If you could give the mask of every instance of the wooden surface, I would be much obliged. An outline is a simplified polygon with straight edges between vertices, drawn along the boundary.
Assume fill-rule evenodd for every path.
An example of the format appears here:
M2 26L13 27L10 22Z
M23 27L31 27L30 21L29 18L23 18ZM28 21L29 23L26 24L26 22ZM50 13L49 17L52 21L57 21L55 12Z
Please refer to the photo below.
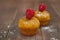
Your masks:
M60 31L60 20L59 22L60 18L60 0L0 0L0 40L60 40L60 33L59 35ZM29 8L31 8L35 10L37 10L39 5L41 2L45 3L47 7L47 10L50 12L51 16L51 20L49 24L50 25L48 25L44 27L42 26L39 30L39 31L36 35L29 37L30 36L25 36L21 35L17 26L17 22L19 18L23 17L25 14L25 10Z

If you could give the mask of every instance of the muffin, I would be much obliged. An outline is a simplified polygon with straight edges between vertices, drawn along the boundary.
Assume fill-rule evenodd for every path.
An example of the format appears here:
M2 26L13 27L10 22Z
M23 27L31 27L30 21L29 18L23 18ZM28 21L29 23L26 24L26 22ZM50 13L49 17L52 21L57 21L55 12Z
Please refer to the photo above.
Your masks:
M41 25L47 25L49 23L50 19L50 14L47 10L46 12L46 8L45 3L44 5L43 3L39 5L39 9L36 11L35 12L35 17L39 20Z
M30 36L36 34L38 31L40 24L39 20L35 17L34 16L35 12L34 14L34 10L30 9L27 9L26 12L26 16L25 16L20 19L19 18L18 25L19 29L22 34L25 35Z

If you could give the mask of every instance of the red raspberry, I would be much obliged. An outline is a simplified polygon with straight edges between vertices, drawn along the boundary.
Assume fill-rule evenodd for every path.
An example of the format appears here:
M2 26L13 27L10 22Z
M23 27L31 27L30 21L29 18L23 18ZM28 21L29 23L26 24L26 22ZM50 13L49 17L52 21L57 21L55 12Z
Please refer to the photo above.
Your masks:
M27 9L26 12L26 17L27 19L31 19L34 15L34 10L30 9Z
M46 5L43 3L42 2L39 6L39 11L44 11L46 9Z

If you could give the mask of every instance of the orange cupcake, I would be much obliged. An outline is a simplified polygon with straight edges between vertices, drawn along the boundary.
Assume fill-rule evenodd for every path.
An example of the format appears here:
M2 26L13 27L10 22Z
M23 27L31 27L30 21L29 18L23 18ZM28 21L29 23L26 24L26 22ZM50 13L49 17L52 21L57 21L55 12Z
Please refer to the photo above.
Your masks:
M18 23L18 27L19 27L21 33L25 35L29 35L27 36L32 35L33 35L37 33L39 28L40 24L39 20L37 18L33 17L35 13L34 14L34 10L30 9L27 9L26 14L26 16L20 19L19 19Z
M39 10L35 11L35 16L38 20L39 18L39 20L42 26L43 25L47 25L49 23L50 19L50 14L47 10L46 12L46 8L45 4L42 3L41 5L40 3Z

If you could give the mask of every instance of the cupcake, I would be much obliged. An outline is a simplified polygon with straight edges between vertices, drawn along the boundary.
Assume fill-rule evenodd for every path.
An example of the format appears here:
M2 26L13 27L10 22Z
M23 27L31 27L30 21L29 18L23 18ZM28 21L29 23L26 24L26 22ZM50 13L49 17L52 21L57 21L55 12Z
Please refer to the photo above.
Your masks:
M39 5L39 7L37 11L35 11L35 17L39 20L41 25L47 25L49 23L50 19L50 14L47 10L46 12L46 5L42 3Z
M18 25L19 29L22 34L25 35L29 36L32 35L36 34L38 31L40 24L39 20L35 17L34 16L35 13L34 10L30 9L27 9L26 12L26 16L25 16L20 19L19 18Z

